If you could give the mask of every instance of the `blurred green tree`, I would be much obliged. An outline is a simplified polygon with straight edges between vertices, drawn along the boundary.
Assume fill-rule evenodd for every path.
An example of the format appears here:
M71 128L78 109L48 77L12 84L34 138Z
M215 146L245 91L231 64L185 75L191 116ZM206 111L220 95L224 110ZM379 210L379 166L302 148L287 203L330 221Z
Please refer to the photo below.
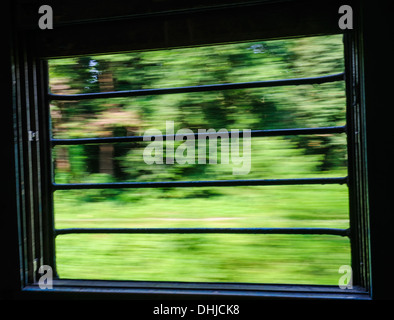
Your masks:
M165 120L175 121L176 129L189 128L195 132L199 129L265 129L345 125L345 90L342 81L315 86L309 85L303 86L221 91L213 92L75 101L54 101L51 107L54 136L58 138L99 137L133 135L142 135L147 128L154 128L165 131ZM55 60L50 61L50 85L53 93L81 93L186 86L316 76L342 72L344 67L342 41L341 36L326 36L212 46L95 56L88 56ZM131 143L127 145L112 145L105 148L90 145L70 148L58 146L55 158L62 166L58 167L57 173L69 173L68 177L74 182L88 179L94 173L107 174L115 180L178 180L190 178L225 176L227 172L222 167L204 166L196 164L148 166L143 161L142 152L147 143ZM300 150L289 154L313 156L313 168L307 160L304 167L313 172L340 169L346 165L346 139L341 135L302 136L284 137L275 140L278 147L272 146L272 150L284 154L278 148L292 148ZM269 170L266 164L273 160L272 152L268 150L255 158L252 175L259 176L259 169ZM262 148L261 141L254 146L254 153Z

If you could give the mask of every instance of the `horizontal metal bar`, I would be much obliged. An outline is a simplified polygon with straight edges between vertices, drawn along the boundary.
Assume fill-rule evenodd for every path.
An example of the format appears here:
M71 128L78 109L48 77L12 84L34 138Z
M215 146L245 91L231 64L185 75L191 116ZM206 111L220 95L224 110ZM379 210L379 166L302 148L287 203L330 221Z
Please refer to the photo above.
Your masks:
M181 187L189 187L226 186L262 186L285 185L299 185L322 184L343 184L347 183L347 177L331 177L327 178L311 178L289 179L261 179L239 180L223 180L201 181L183 181L149 182L126 182L104 183L91 183L59 184L53 183L53 190L59 190L86 189L110 189L133 188L158 188Z
M104 138L90 138L68 139L51 139L52 146L61 145L74 145L112 143L144 141L151 141L152 138L166 140L169 138L174 139L178 137L182 138L186 136L193 136L197 139L205 137L218 137L224 134L220 132L210 133L205 133L175 134L172 135L136 136L108 137ZM346 126L335 126L331 127L307 128L278 129L264 130L250 130L251 137L287 136L294 135L330 134L337 133L342 133L346 132ZM239 137L243 137L245 132L241 130L239 133ZM231 137L231 129L229 132L229 137Z
M55 229L55 236L67 234L294 234L326 235L349 236L349 229L321 228L66 228L64 229Z
M51 100L76 100L97 99L121 97L129 97L154 95L173 94L183 93L202 92L223 90L236 89L257 88L294 85L318 84L343 80L344 78L344 73L340 73L324 76L304 78L285 79L279 80L260 81L236 83L230 83L179 87L169 88L147 89L132 90L108 92L90 93L63 95L48 93L48 98Z

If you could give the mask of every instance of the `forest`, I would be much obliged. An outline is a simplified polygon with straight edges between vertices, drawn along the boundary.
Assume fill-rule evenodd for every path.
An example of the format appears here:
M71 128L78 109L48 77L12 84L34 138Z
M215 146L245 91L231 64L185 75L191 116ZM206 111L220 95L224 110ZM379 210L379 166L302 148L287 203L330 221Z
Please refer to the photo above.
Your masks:
M341 265L350 265L350 244L348 239L329 235L143 234L69 234L56 237L57 272L61 278L137 280L314 284L338 284L338 270ZM55 228L63 228L226 227L310 227L349 228L347 185L290 185L286 186L245 186L219 187L59 190L54 193ZM152 129L166 133L166 122L172 121L175 131L186 128L196 133L199 129L254 130L346 126L346 97L344 80L320 84L224 90L201 92L80 100L52 100L50 107L52 138L68 139L140 136ZM123 53L83 56L48 60L50 93L60 95L193 86L313 77L336 74L344 72L342 35L322 36ZM233 162L221 163L226 151L218 140L218 163L210 163L165 161L151 164L144 162L143 155L150 141L137 141L106 144L56 145L52 150L54 179L57 184L79 183L226 180L231 179L261 179L343 177L347 175L347 146L345 133L259 137L251 138L250 170L241 175L233 175ZM172 155L163 150L163 160ZM175 148L184 142L175 140Z

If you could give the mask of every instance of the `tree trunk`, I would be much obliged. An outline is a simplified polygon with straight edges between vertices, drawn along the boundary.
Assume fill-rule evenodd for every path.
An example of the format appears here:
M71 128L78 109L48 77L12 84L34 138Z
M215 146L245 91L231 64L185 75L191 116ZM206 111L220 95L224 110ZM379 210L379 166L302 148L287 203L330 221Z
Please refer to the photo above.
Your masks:
M114 163L113 159L114 153L114 149L113 145L102 144L104 145L100 145L99 150L100 150L99 155L99 172L102 173L113 175L114 173Z

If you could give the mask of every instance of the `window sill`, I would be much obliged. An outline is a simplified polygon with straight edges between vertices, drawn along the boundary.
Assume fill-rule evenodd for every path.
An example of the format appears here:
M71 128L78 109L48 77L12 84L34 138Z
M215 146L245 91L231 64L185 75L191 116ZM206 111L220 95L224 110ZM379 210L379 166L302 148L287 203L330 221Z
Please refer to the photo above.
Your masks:
M53 289L42 289L36 284L27 285L23 289L23 293L38 293L47 297L53 295L54 298L66 298L71 297L81 299L99 298L112 299L125 298L150 300L155 299L179 300L198 299L273 299L322 300L320 299L346 300L371 300L370 294L363 288L355 286L351 289L341 289L336 286L298 285L277 285L210 283L187 283L165 282L121 281L79 280L53 280Z

